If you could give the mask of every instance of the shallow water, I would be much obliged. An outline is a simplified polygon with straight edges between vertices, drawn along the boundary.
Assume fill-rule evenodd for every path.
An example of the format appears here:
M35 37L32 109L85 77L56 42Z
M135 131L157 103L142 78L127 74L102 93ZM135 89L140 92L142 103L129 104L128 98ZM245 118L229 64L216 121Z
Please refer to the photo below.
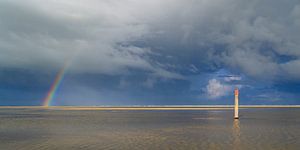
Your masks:
M131 150L150 149L197 149L232 150L259 149L263 150L270 149L276 150L295 149L299 149L300 145L300 108L270 108L266 109L260 108L240 109L240 120L234 120L232 110L149 110L150 111L136 110L107 111L99 110L64 110L32 109L0 108L0 150L13 150L20 149L24 150L61 149L125 149Z

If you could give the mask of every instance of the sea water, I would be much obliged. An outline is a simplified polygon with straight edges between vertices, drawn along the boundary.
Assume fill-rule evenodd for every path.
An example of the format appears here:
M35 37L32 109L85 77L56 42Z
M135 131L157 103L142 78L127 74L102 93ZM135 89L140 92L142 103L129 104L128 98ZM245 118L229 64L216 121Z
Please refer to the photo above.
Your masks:
M298 150L300 147L300 108L258 108L240 109L240 120L233 120L233 110L150 110L65 110L18 108L0 108L0 150L15 150L19 149L26 150L61 149L65 150L88 149L110 149L135 150L149 149L153 150L160 149L180 149L184 150L191 149L235 150L258 149L265 150L269 149L276 150L284 150L289 149Z

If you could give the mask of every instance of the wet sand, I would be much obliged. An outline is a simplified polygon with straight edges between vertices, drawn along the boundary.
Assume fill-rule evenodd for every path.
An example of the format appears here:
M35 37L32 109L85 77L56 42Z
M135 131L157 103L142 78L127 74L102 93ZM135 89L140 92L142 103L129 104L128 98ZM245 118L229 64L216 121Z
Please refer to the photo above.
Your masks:
M0 107L0 149L10 150L21 149L29 150L40 149L126 149L192 149L229 149L243 149L276 149L299 149L300 145L300 108L244 108L240 110L240 120L233 120L233 111L231 107L217 108L204 108L164 109L147 109L121 108L113 109L94 107L53 107L49 108L39 107Z

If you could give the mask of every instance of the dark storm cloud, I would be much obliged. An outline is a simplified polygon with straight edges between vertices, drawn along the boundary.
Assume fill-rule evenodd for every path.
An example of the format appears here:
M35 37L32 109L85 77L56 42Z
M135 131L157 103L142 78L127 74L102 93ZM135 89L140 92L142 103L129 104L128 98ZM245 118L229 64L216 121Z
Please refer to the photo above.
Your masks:
M127 45L125 46L119 43L127 43L140 37L147 32L145 25L139 23L127 13L116 13L114 9L118 9L118 4L113 4L103 1L101 2L93 1L88 5L84 5L84 2L79 1L72 3L65 1L60 2L52 1L47 2L35 1L19 2L21 1L1 1L1 22L0 27L1 37L1 65L4 67L24 67L26 68L39 67L43 70L43 67L56 68L61 67L67 59L72 59L71 71L80 72L89 72L109 74L121 74L128 73L128 68L141 69L149 72L154 75L169 78L183 78L178 74L167 71L163 66L157 66L155 60L148 60L147 55L151 55L151 49L144 47L137 47L133 45Z
M37 76L41 77L48 73L53 74L62 67L67 60L72 62L66 74L79 77L93 75L91 79L97 83L103 80L111 81L110 90L121 93L116 89L125 89L129 91L128 97L140 89L144 92L163 95L160 91L150 91L155 88L164 87L169 89L169 96L182 90L184 94L199 97L199 94L213 94L218 90L221 96L226 95L223 91L230 91L235 84L247 84L249 88L249 80L256 79L261 81L266 80L266 84L271 86L282 85L291 86L300 82L300 53L300 2L296 0L285 1L259 0L250 1L230 0L167 0L163 1L157 0L150 1L142 0L88 0L72 0L48 1L30 0L26 1L12 0L0 0L0 70L17 69L34 70ZM98 97L97 90L103 87L94 87L92 82L79 82L77 78L75 83L70 83L79 91L90 91L94 97ZM223 78L216 76L220 70L227 70ZM101 76L109 76L102 80ZM203 78L197 81L196 77ZM189 90L196 88L199 90ZM0 79L4 81L5 77Z
M168 7L170 11L162 12L163 19L159 20L151 26L157 35L152 38L153 42L149 42L149 45L154 45L166 53L178 59L180 63L194 63L203 70L217 70L224 67L234 71L244 73L252 77L265 79L292 78L296 80L299 75L299 70L294 68L299 67L300 46L299 41L300 37L299 32L299 1L252 1L221 1L195 1L183 2L180 6L170 4Z
M293 1L237 1L233 0L227 1L220 0L210 1L155 1L151 2L141 1L91 1L87 4L83 1L53 1L43 2L34 0L25 2L1 0L1 22L0 26L1 36L2 66L9 65L30 65L57 65L64 62L67 57L76 51L80 56L74 60L76 65L75 70L92 71L106 73L116 73L129 67L144 69L161 76L176 77L180 76L166 70L166 64L158 66L156 60L150 59L154 51L164 55L163 59L168 60L167 56L173 57L169 62L179 67L184 63L183 67L194 65L205 70L215 70L225 67L235 69L254 77L275 77L284 73L288 76L297 79L300 73L293 68L299 67L299 38L299 1ZM282 57L291 58L284 62L279 61ZM134 44L141 42L143 46ZM126 47L119 45L123 43ZM44 61L48 62L39 64Z

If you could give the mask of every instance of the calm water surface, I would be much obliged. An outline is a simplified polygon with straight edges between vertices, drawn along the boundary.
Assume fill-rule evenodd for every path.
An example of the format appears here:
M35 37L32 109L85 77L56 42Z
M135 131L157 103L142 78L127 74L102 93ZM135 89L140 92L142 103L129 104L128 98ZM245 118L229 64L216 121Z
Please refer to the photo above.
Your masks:
M0 108L0 150L15 150L20 149L28 150L59 149L67 150L72 149L123 149L134 150L149 149L153 150L158 149L201 149L205 150L209 149L232 150L258 149L265 150L269 149L276 150L283 150L287 149L300 150L300 108L270 108L266 109L258 108L244 109L240 110L240 120L232 120L233 110L192 110L194 111L180 110L175 111L169 110L153 111L131 110L112 111L86 110L63 110Z

